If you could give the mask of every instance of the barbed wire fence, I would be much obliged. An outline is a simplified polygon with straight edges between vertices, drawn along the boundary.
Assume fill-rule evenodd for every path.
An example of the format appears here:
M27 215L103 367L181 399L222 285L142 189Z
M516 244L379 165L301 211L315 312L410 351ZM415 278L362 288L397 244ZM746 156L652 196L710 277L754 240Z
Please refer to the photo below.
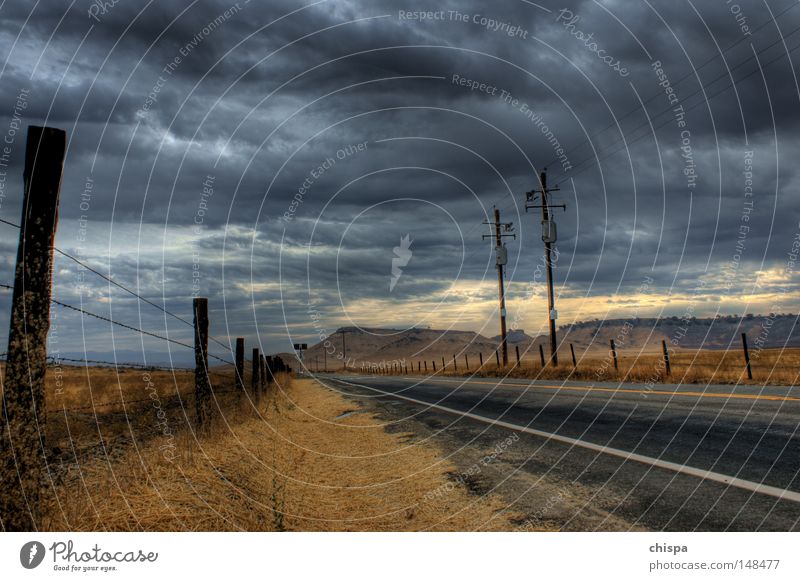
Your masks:
M35 530L42 512L40 495L47 473L47 466L44 425L48 414L45 392L45 376L48 368L66 363L148 371L194 372L195 427L201 431L208 425L212 388L209 376L233 369L236 393L244 393L245 341L242 336L225 343L209 334L208 298L193 298L191 320L153 301L55 245L60 190L66 149L66 132L55 128L28 126L23 178L24 184L21 225L0 217L0 223L20 231L13 283L0 282L0 290L12 291L7 352L0 354L0 360L5 361L2 378L3 443L0 447L0 486L5 492L0 497L0 521L6 531ZM195 368L109 361L87 357L61 357L48 354L48 337L50 330L50 310L52 305L179 348L194 350ZM138 300L193 329L193 343L169 337L169 332L162 333L123 322L112 316L108 316L53 298L53 266L56 253ZM268 357L253 349L251 391L257 402L278 373L292 370L278 357ZM153 398L125 399L121 392L121 400L68 408L64 406L49 413L73 412L148 402ZM232 354L233 360L209 352L209 342ZM209 366L209 359L219 363L225 371Z

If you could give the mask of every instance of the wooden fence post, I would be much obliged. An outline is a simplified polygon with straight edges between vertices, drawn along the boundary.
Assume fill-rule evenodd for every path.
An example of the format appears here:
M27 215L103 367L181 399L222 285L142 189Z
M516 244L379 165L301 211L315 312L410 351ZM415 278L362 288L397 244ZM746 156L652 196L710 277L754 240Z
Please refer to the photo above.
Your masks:
M610 347L613 358L614 367L618 372L618 360L615 342L614 339L610 339Z
M454 371L456 371L458 370L457 365L456 356L454 353L453 357L453 361Z
M483 365L483 359L482 352L479 352L479 360L480 366L482 369Z
M421 362L418 361L418 372L421 372Z
M541 364L542 368L546 367L545 366L545 358L542 344L539 344L539 349Z
M465 353L465 364L466 370L468 373L469 369L469 365L468 354Z
M578 367L577 366L577 362L575 354L574 347L572 343L570 343L570 347L573 365L574 368Z
M432 361L433 369L434 374L437 371L436 366L436 362L434 361L436 360Z
M500 367L500 363L499 350L495 350L496 360L496 361L498 368Z
M519 347L520 346L516 345L515 346L516 359L517 367L520 367L520 358Z
M260 383L260 352L258 348L252 348L252 365L251 388L252 392L255 394L257 393Z
M209 414L210 384L208 372L208 329L209 325L208 312L208 298L193 298L194 325L195 373L195 401L196 425L201 428L207 422Z
M265 383L268 385L274 382L274 373L276 370L276 357L270 356L264 356L264 373Z
M244 362L245 342L244 338L238 337L236 341L235 365L236 369L236 381L237 387L240 392L244 392Z
M442 370L444 371L446 366L445 364L445 360L443 356L442 357Z
M667 345L665 340L662 340L662 345L665 368L666 375L671 375L671 369L669 353Z
M41 516L40 497L47 470L45 438L45 420L46 406L44 388L47 360L47 337L50 326L51 283L53 243L57 226L59 195L66 145L66 132L58 129L30 126L28 130L24 171L23 208L13 290L6 365L4 377L0 445L0 518L6 532L39 530Z
M753 378L751 365L748 346L746 333L743 332L741 335L742 337L742 342L744 355L748 377L751 381Z
M426 375L428 371L427 362L426 360L424 363L424 368Z

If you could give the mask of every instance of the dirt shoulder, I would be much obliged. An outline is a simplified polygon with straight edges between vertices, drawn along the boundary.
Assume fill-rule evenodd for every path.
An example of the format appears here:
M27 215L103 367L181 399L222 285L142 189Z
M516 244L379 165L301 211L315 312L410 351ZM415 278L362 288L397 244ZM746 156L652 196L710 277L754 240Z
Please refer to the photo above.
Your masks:
M440 449L431 443L419 444L417 433L387 427L378 415L312 380L296 380L275 390L256 409L246 400L227 413L211 432L197 438L189 429L178 434L168 454L164 443L155 438L110 460L99 457L71 465L51 496L47 530L255 530L333 531L512 530L523 515L505 510L507 504L498 494L477 492L470 477L461 477L458 465L443 459ZM537 524L532 530L547 528Z
M600 486L593 484L588 476L580 479L574 478L575 469L565 465L564 446L557 444L543 444L541 439L496 426L491 426L389 397L374 397L374 393L366 392L361 396L355 386L348 398L367 414L380 418L388 431L410 435L406 439L424 448L435 447L448 464L455 467L448 472L448 481L466 486L473 498L500 498L506 509L495 514L497 528L516 531L591 531L595 530L612 531L647 530L639 523L630 521L618 514L620 506L627 502L624 495L602 484L614 470L613 466L600 465L592 454L573 449L569 459L585 463L587 475L596 474Z

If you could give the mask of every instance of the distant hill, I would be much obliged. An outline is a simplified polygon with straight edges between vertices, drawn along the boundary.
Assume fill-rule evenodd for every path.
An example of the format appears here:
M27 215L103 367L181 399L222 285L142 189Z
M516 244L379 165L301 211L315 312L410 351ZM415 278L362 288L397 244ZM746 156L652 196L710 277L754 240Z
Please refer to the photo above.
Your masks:
M671 344L671 349L726 349L730 345L737 349L741 344L741 333L746 331L751 348L800 347L800 325L796 325L797 315L783 314L769 317L765 316L749 315L742 319L736 316L682 319L676 317L597 320L584 321L560 327L558 333L561 349L569 350L569 343L573 343L577 356L586 351L606 351L610 339L614 339L620 351L632 349L648 351L660 350L662 339ZM327 348L328 369L341 367L343 358L342 334L349 363L357 366L364 362L376 363L396 360L451 360L454 353L462 363L465 354L477 364L480 353L486 359L493 358L499 343L499 336L487 337L471 331L420 329L399 330L394 329L345 327L328 336L328 348L321 342L311 346L305 354L306 363L313 369L316 362L322 368ZM549 339L546 335L531 337L521 330L515 330L508 333L509 355L513 362L516 346L523 353L528 352L530 357L538 357L538 345L543 345L548 351Z
M741 344L741 332L747 333L751 349L760 343L761 348L800 347L800 327L797 314L777 314L773 315L721 316L714 318L696 318L682 319L678 317L645 318L583 321L560 329L577 348L588 349L606 349L611 338L619 344L621 336L626 346L647 350L660 350L662 340L677 340L679 349L725 349L732 345L737 349ZM629 325L627 335L623 333L627 323Z

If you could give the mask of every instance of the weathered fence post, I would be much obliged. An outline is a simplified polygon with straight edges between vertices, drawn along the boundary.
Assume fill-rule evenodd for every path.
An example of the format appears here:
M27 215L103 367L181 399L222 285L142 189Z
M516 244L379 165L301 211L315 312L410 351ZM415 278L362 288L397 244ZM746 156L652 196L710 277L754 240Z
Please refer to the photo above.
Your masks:
M666 376L671 374L671 369L669 353L667 345L665 340L662 340L662 345Z
M542 369L543 368L545 367L545 358L542 344L539 344L539 351Z
M454 371L456 371L458 370L457 365L456 356L454 353L453 357L453 361Z
M517 367L520 367L520 358L519 347L520 346L516 345L515 346L516 359Z
M236 339L235 368L236 366L236 381L237 387L240 392L244 392L244 365L245 339L240 337Z
M445 361L445 359L442 355L442 371L444 371L446 366Z
M742 342L744 355L748 377L751 381L753 378L751 365L748 346L746 333L743 332L741 335L742 337Z
M418 361L418 372L422 371L421 370L421 362Z
M436 368L436 364L435 359L434 361L432 361L433 368L434 374L437 370Z
M479 360L480 366L482 369L483 365L483 359L482 352L479 352Z
M469 365L468 354L465 353L465 364L466 370L468 373L469 369Z
M577 362L575 354L574 347L572 343L570 343L570 347L573 365L574 368L578 367L577 366Z
M267 356L262 354L260 363L261 373L261 387L262 391L266 390L270 381L269 374L269 369L267 365Z
M196 426L201 427L206 423L209 413L210 385L208 370L208 329L209 325L208 312L208 298L193 298L194 325L195 373L195 400Z
M45 440L45 403L44 384L47 361L47 337L50 325L51 280L53 245L57 225L59 196L66 144L66 132L58 129L30 126L28 130L24 171L23 208L16 264L2 402L3 421L0 443L0 520L6 531L33 531L40 527L40 496L47 467Z
M610 347L613 358L614 367L618 372L618 360L615 342L614 339L610 339Z
M500 361L499 350L495 350L496 359L496 363L499 369L500 365Z
M424 368L426 374L428 372L427 361L424 362Z
M254 394L257 394L260 383L260 352L258 348L253 348L252 353L252 368L251 385L251 389Z

